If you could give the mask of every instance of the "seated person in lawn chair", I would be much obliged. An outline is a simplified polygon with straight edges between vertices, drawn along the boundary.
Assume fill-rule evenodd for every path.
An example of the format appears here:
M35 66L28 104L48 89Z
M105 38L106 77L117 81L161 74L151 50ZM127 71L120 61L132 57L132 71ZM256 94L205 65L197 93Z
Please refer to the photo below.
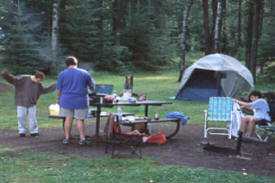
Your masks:
M234 99L234 102L240 105L241 108L245 108L249 110L253 111L254 115L250 117L251 116L246 116L242 117L241 131L242 131L244 135L246 135L247 127L248 125L248 131L247 136L252 138L255 133L255 131L256 123L263 120L264 120L270 123L271 119L269 115L269 110L270 112L269 106L266 100L262 98L262 96L261 92L255 90L250 93L248 98L251 102L250 103L242 101L240 101L236 99Z

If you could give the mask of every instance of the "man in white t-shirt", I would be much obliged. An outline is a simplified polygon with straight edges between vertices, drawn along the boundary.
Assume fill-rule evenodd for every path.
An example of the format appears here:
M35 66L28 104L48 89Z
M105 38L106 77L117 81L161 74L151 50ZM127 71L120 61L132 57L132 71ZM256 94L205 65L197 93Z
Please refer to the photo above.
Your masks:
M234 99L234 102L240 105L242 107L240 108L245 108L254 112L254 115L251 117L243 117L242 119L241 130L245 135L247 127L248 125L248 136L251 137L252 137L255 131L256 122L262 120L271 121L270 117L268 112L270 111L268 104L265 99L261 98L262 96L261 92L257 91L252 91L249 95L249 101L250 99L251 103L249 103L237 100L238 99Z

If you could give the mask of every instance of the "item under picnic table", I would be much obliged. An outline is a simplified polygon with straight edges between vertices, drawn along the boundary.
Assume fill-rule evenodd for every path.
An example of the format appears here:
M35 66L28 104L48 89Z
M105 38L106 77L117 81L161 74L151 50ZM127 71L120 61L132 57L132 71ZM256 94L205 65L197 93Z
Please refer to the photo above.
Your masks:
M112 158L120 154L119 153L115 153L115 151L119 150L118 146L124 145L128 147L129 147L130 153L134 155L136 155L141 158L142 156L141 150L139 146L142 142L142 134L137 130L135 130L127 132L122 132L120 127L120 123L117 121L116 116L111 113L108 117L106 124L104 128L104 132L105 136L104 140L106 144L105 149L105 153L108 153L108 150L110 146Z
M159 145L164 144L167 142L166 136L161 132L153 135L147 135L143 136L143 142L157 144Z
M139 123L141 124L135 124L135 127L134 128L141 132L145 132L146 131L146 127L144 123ZM141 116L134 116L134 120L131 122L134 122L136 120L151 120L147 117Z

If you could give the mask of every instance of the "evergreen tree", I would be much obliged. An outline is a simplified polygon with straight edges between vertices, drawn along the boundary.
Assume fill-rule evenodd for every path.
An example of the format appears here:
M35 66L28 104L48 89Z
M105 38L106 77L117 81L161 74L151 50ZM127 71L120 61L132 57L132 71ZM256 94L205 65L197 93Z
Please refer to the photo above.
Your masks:
M6 67L12 72L17 74L22 73L32 73L34 69L44 70L45 66L39 52L39 43L38 41L42 39L36 32L38 27L39 27L39 23L35 21L35 13L29 13L23 3L14 4L10 1L6 1L2 4L3 8L1 12L0 26L4 35L4 39L1 39L1 43L4 48L2 55L2 61L5 67Z
M66 54L73 55L80 59L88 62L92 62L96 64L96 60L100 57L101 52L98 52L97 47L100 43L99 30L96 24L98 18L96 15L99 10L95 8L95 0L67 0L63 10L61 10L60 34L60 43L62 44Z
M143 7L137 5L135 12L128 16L127 23L124 30L122 31L121 40L121 45L127 47L130 53L128 59L124 61L125 64L143 69L150 70L155 70L164 66L171 62L173 55L175 52L175 43L173 43L171 37L172 27L171 22L168 16L163 13L161 19L159 14L158 16L153 12L158 13L163 10L153 11L154 7L147 6L141 6ZM165 7L155 7L156 8L161 9ZM157 21L155 17L158 17Z

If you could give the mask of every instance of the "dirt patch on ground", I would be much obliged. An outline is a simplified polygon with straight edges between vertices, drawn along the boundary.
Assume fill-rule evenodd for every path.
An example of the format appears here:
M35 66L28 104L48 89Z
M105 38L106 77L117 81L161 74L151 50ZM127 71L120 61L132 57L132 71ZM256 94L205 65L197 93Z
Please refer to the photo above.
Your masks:
M11 88L7 85L3 83L0 82L0 93L3 93L11 91Z
M201 167L225 170L230 170L268 176L274 176L275 168L275 139L270 139L269 143L244 142L241 149L242 153L242 157L241 158L234 155L233 150L236 145L236 141L227 139L221 136L214 136L210 137L210 141L215 144L218 148L210 151L204 150L200 144L203 139L203 127L196 125L188 125L186 126L182 126L178 134L171 139L164 145L142 144L141 147L143 157L150 157L156 160L162 164L173 164L182 165L190 167ZM15 150L22 151L47 152L55 153L86 158L99 158L105 156L104 149L105 145L101 138L94 138L95 124L89 124L86 128L87 134L92 135L87 138L93 142L85 147L81 147L77 144L78 140L76 129L74 127L72 133L74 137L70 145L63 145L61 144L63 137L63 129L40 129L40 137L19 137L16 131L0 131L0 142L5 145ZM127 152L130 149L122 149ZM167 128L172 128L170 124ZM100 134L103 133L101 128Z

